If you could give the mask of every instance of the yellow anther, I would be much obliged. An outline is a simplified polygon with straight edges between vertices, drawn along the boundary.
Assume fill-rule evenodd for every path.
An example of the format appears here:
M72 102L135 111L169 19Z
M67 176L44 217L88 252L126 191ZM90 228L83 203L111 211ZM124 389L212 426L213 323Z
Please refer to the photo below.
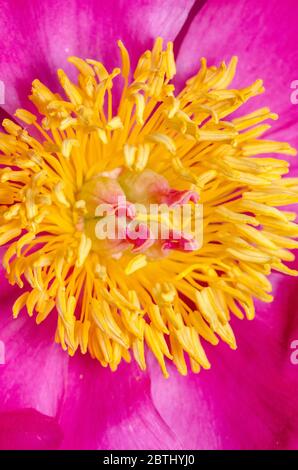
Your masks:
M57 73L58 73L58 77L60 81L61 85L64 89L67 95L73 104L77 105L77 106L82 104L83 100L82 95L78 88L72 83L71 82L63 70L59 69Z
M147 141L160 144L164 146L170 153L175 154L176 152L176 146L172 138L167 135L159 133L152 133L154 134L150 134L147 138Z
M125 79L128 79L130 70L130 60L128 52L121 40L119 40L118 43L119 48L120 48L122 63L122 74Z
M74 139L65 139L64 141L63 139L61 150L62 154L65 158L69 158L71 154L73 146L74 147L79 147L79 143L78 140Z
M78 69L81 74L88 77L89 76L95 76L95 74L93 68L84 60L77 57L69 57L68 60L71 63Z
M127 144L125 144L123 148L124 153L124 157L125 163L128 168L132 168L135 160L136 150L137 152L137 148L138 147Z
M30 112L24 109L17 109L16 113L15 111L15 116L27 124L31 125L32 124L37 120L36 116Z
M70 207L70 203L67 200L64 191L64 185L63 181L61 181L55 185L53 189L55 195L57 199L60 203L66 207Z
M84 263L89 254L89 253L91 249L92 243L90 239L86 237L87 236L83 233L81 236L80 245L79 243L78 252L78 258L76 264L77 267L81 267Z
M142 268L147 265L147 260L146 255L142 254L140 254L130 260L125 269L125 274L129 275Z
M172 361L182 375L186 375L189 365L194 374L210 365L203 348L202 338L213 345L222 340L235 350L236 342L231 326L231 316L252 319L255 315L254 298L271 303L273 290L268 276L274 271L297 277L298 272L286 265L295 258L290 250L298 247L298 231L295 212L282 207L298 202L298 178L286 178L289 162L273 157L272 153L295 155L296 151L288 143L263 140L263 134L271 127L264 121L278 119L266 106L247 115L233 114L245 101L265 91L261 79L243 89L233 89L230 85L236 71L237 58L210 67L203 57L198 73L189 79L179 94L171 81L176 72L172 41L165 45L158 37L152 50L143 53L132 72L128 51L120 40L121 67L110 71L99 61L72 57L68 59L77 69L78 78L72 82L63 70L57 71L64 95L53 92L38 80L34 80L30 98L41 116L22 109L16 111L15 118L34 128L34 135L12 120L4 119L0 141L0 246L4 245L3 265L10 283L26 289L12 306L14 318L25 308L38 325L50 315L57 315L56 340L71 357L79 349L115 372L122 360L129 362L133 356L142 370L146 370L145 345L149 347L167 378L166 360ZM165 202L178 209L185 205L190 209L180 221L171 213L155 213L154 208ZM196 223L203 234L203 242L199 250L194 241ZM103 238L97 236L98 224L110 222ZM140 238L133 240L133 223L141 230ZM158 225L157 238L151 238L152 222ZM198 192L201 205L196 204Z
M115 116L117 117L112 118L107 124L106 128L109 130L123 129L123 124L119 116Z

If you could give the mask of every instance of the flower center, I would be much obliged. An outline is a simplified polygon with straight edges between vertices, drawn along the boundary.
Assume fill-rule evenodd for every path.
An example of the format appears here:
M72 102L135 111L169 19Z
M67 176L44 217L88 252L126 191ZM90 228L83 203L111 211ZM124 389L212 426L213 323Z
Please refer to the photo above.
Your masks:
M129 250L133 253L143 253L152 258L165 255L172 249L183 251L192 251L199 248L197 239L184 227L191 228L188 223L192 216L192 203L197 204L198 196L195 191L183 191L170 188L168 181L162 176L149 169L138 172L132 171L125 168L118 168L97 175L83 185L81 190L77 196L77 206L79 210L76 228L85 234L92 242L92 249L101 254L105 254L119 259L124 251Z
M141 55L135 70L131 72L128 52L120 41L121 67L108 72L101 62L72 57L68 60L78 69L78 80L73 83L62 69L57 73L65 95L54 93L38 80L33 81L31 99L42 118L22 109L17 110L16 118L26 124L24 128L9 120L2 122L6 132L0 134L0 244L6 247L3 263L9 283L20 286L21 294L13 306L13 317L17 317L23 307L39 324L51 314L57 317L56 341L72 356L79 348L84 355L87 351L104 366L116 370L122 360L129 361L133 355L142 370L146 369L145 344L153 352L164 374L168 376L166 360L173 361L180 373L185 375L189 365L194 373L210 365L203 348L203 342L217 344L220 338L235 349L236 341L230 324L231 316L254 318L254 297L267 302L272 301L271 285L267 278L272 270L293 275L298 274L284 263L294 259L289 249L298 247L295 214L278 207L298 201L298 179L283 177L288 171L288 162L272 157L272 153L295 155L296 151L286 143L264 140L262 136L270 126L263 121L278 119L268 108L261 108L250 114L235 118L229 116L250 98L264 91L261 79L240 91L229 87L235 73L237 60L233 57L229 64L208 67L204 58L197 74L188 80L183 90L177 96L171 80L176 73L172 42L163 49L163 41L158 37L152 50ZM115 79L122 87L121 97L112 89ZM194 223L199 220L199 235L204 232L203 245ZM204 207L203 220L202 214L198 200ZM34 127L34 134L27 130L28 126Z

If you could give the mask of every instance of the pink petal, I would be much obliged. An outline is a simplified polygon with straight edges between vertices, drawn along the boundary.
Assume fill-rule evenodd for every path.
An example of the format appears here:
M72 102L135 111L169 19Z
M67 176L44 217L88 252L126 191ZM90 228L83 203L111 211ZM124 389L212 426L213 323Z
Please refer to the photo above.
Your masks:
M15 299L23 292L17 287L12 288L4 278L2 267L0 271L1 287L1 299L0 340L4 346L5 358L4 364L0 365L0 412L13 409L32 408L46 415L52 416L56 414L63 389L63 385L66 379L66 375L68 358L54 341L55 324L52 317L38 327L33 319L29 319L25 313L21 312L18 319L12 320L12 306Z
M151 399L150 388L151 384L148 375L140 371L135 364L122 364L115 374L103 368L95 361L79 355L71 359L68 376L68 380L58 418L64 431L63 449L152 449L180 449L181 445L174 433L159 415Z
M297 365L291 363L291 355L293 351L290 346L293 340L298 340L296 281L277 274L272 277L276 297L273 304L257 304L257 318L253 322L235 320L233 324L238 344L238 351L232 351L222 343L217 347L208 348L208 356L213 368L196 376L192 374L185 379L172 370L170 379L166 383L154 366L151 370L152 390L155 404L165 421L182 442L183 448L200 449L295 449L298 445L298 420L297 413L298 397L297 393L298 385Z
M298 34L297 22L298 6L296 0L273 0L269 2L265 0L243 0L236 2L226 2L222 0L209 0L199 12L193 21L180 49L177 65L181 81L195 73L199 66L198 62L200 57L206 57L210 65L218 64L223 60L228 60L234 55L240 57L236 76L232 86L239 87L244 87L261 77L264 81L266 90L265 94L255 98L244 108L248 111L267 105L280 115L280 120L274 124L274 129L280 130L278 137L284 140L288 140L293 146L298 146L297 122L298 118L298 105L291 104L291 83L298 78L298 54L297 50Z
M156 365L151 367L152 385L146 375L138 372L129 365L123 365L117 374L110 373L88 358L79 356L68 361L50 340L52 326L47 324L36 327L31 319L21 318L14 322L5 313L17 290L1 292L1 340L5 342L7 363L1 367L0 394L2 412L30 407L36 408L45 415L57 416L64 433L63 448L173 448L297 448L297 372L290 360L290 343L298 338L298 323L295 317L296 281L276 275L276 301L270 306L258 305L257 319L253 322L234 322L238 340L238 352L231 351L223 344L208 351L213 367L211 371L184 379L173 371L169 382L163 379ZM49 2L7 2L0 11L2 54L0 60L0 69L7 86L7 110L14 109L28 92L30 81L37 76L50 84L54 69L64 64L66 56L74 54L104 58L108 56L114 58L116 49L110 48L111 41L119 37L137 41L131 48L137 52L150 45L152 38L161 32L165 37L174 38L187 14L185 5L169 2L161 9L159 2L153 5L143 2L132 12L121 4L113 17L108 6L98 2L89 2L78 8L78 2L50 2L55 8L49 9ZM254 100L254 108L269 103L273 110L282 114L280 132L283 139L295 144L296 140L293 122L297 122L298 108L290 103L290 83L297 78L297 7L294 1L244 1L236 3L210 0L201 11L190 29L179 55L179 64L185 76L193 73L196 67L194 58L205 55L213 64L236 53L240 58L239 73L234 85L244 86L260 76L265 79L268 94ZM20 440L16 430L21 427L36 437L46 421L50 438L45 433L44 448L53 447L47 442L58 442L59 430L52 431L47 416L24 418L27 411L13 411L11 415L2 414L4 425L15 422L11 440L19 449L23 444L24 435ZM150 385L154 396L154 405L150 398ZM103 19L100 23L96 6ZM141 28L142 38L138 39Z
M133 64L139 54L152 45L155 37L161 35L167 40L174 39L182 26L192 5L193 0L175 1L153 0L149 2L144 0L113 2L104 2L96 0L46 0L41 2L37 0L5 0L1 2L0 19L1 28L0 33L1 54L0 59L0 78L6 85L6 100L5 109L12 114L18 106L26 104L32 80L38 78L50 86L57 87L55 72L60 67L72 70L71 66L66 66L66 58L73 55L103 60L109 68L119 65L120 58L116 42L121 38L132 54Z
M0 131L3 132L4 130L2 126L2 123L4 119L10 119L12 118L10 114L5 111L1 106L3 105L1 103L0 108Z
M42 414L33 409L23 409L7 412L0 412L0 449L5 450L43 450L54 449L58 447L61 441L62 433L60 428L56 420L48 416Z
M55 317L38 326L22 312L17 320L12 319L11 310L14 300L20 293L20 289L8 287L3 275L3 269L0 268L1 296L0 340L5 344L5 364L0 365L0 448L52 448L56 447L76 449L131 449L138 448L181 449L180 443L172 431L159 416L151 399L150 390L151 385L147 374L140 371L135 364L122 365L116 373L111 372L89 357L78 354L72 359L53 341ZM60 443L61 432L63 439Z

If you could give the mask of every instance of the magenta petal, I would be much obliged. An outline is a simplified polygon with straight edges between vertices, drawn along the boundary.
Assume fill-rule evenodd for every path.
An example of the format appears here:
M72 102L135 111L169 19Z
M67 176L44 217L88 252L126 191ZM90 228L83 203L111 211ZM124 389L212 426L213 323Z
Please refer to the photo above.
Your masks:
M244 87L261 77L264 81L266 90L265 94L255 98L244 108L248 111L267 105L281 116L280 121L274 125L275 130L280 128L279 139L288 140L293 146L298 146L297 128L298 112L298 105L291 104L291 83L298 78L298 53L297 49L298 35L297 21L298 5L295 0L243 0L236 2L227 2L220 0L209 0L199 12L192 24L182 44L179 54L177 68L183 80L197 71L200 57L206 57L210 65L218 64L221 60L229 60L234 54L239 57L238 71L232 87Z
M0 447L9 447L5 436L11 415L13 423L23 419L23 414L14 418L14 414L6 416L7 411L32 407L53 418L30 420L23 426L26 431L25 437L17 428L9 430L12 448L53 448L57 445L56 421L59 425L64 438L59 446L64 449L130 449L139 448L180 449L181 445L174 434L157 412L150 396L150 382L147 375L141 372L135 364L122 365L116 373L111 372L89 357L78 354L69 360L67 354L54 344L49 324L36 326L32 319L26 318L15 321L8 317L6 324L1 317L1 337L5 345L6 363L0 366L0 423L3 412L5 418L3 432L0 424ZM48 434L43 434L42 423L49 424ZM1 302L8 305L8 300L2 293ZM41 443L37 442L41 433ZM12 300L11 290L8 298Z
M56 420L48 416L44 415L33 409L23 409L7 412L0 413L0 450L45 450L58 448L62 437L62 432Z
M12 306L15 299L23 292L17 287L12 288L4 277L2 268L0 268L1 292L0 340L4 348L4 364L0 365L0 412L14 409L33 408L46 415L55 416L66 376L68 358L58 345L54 343L55 319L48 320L39 326L36 325L34 319L29 319L26 314L22 312L17 320L12 319Z
M135 364L122 364L115 373L103 368L95 361L79 355L70 360L68 379L58 417L64 432L64 439L60 447L64 449L181 449L181 444L173 432L160 416L152 401L148 374L141 372Z
M75 55L85 58L95 58L106 62L108 67L118 66L120 58L116 41L121 38L132 54L133 64L135 58L147 48L152 46L155 37L161 35L167 40L174 39L182 26L192 5L192 0L179 1L143 0L111 2L105 2L97 0L44 0L5 0L1 2L0 17L0 45L1 49L0 64L0 78L6 85L6 98L5 109L13 113L17 107L25 104L32 80L38 78L50 86L56 86L55 71L60 67L65 68L67 57Z
M3 130L2 123L5 118L6 119L10 119L14 120L13 116L8 113L1 107L2 105L0 107L0 131L3 132L4 128Z
M298 339L297 298L297 281L278 274L272 276L275 300L272 304L257 304L257 318L253 322L235 320L233 324L239 349L233 351L223 344L208 348L208 356L213 368L196 376L192 374L186 378L180 376L172 369L170 378L166 383L154 367L151 372L153 398L158 411L168 425L187 448L198 449L298 449L298 419L297 415L298 397L298 366L291 362L291 342Z
M116 373L111 372L89 357L78 354L69 360L67 354L54 344L49 324L36 326L32 319L26 318L15 321L8 317L6 324L1 317L1 338L5 345L6 363L0 366L0 447L5 448L9 446L4 434L11 433L11 448L45 448L56 447L58 438L55 422L59 424L63 437L60 447L64 449L132 449L136 448L161 449L181 449L180 441L159 415L152 401L150 393L150 382L147 374L142 373L135 364L122 365ZM33 407L51 418L30 420L22 427L27 430L24 436L18 429L7 429L11 416L12 423L22 422L28 415L14 411ZM1 302L8 305L8 300L2 293ZM49 423L48 434L44 433ZM37 441L41 432L41 443ZM4 426L1 427L2 413ZM15 414L5 414L13 410ZM8 298L12 300L11 290ZM44 432L42 426L44 422L45 426Z
M17 320L12 319L11 308L15 298L20 294L19 288L8 287L3 275L3 269L0 269L1 285L1 302L0 339L5 347L5 364L0 365L0 447L5 448L9 446L5 435L10 433L11 448L48 448L58 446L58 423L64 436L60 446L65 449L130 449L139 448L180 449L181 445L175 435L159 415L152 401L150 389L151 385L147 374L141 372L135 364L121 365L116 373L111 372L89 357L78 354L72 359L53 341L55 318L38 326L22 312ZM21 434L17 426L7 430L10 421L14 423L24 423L23 427L26 431L26 435ZM48 434L43 430L42 424L49 425ZM23 411L29 408L33 411ZM40 435L41 443L37 441Z

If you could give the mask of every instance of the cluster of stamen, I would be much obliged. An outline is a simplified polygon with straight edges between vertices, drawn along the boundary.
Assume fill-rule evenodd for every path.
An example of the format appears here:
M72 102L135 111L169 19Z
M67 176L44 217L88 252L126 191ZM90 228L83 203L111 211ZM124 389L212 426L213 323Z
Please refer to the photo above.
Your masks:
M208 67L204 58L197 74L188 81L178 96L171 81L176 72L172 42L163 50L162 40L158 37L152 50L142 54L132 75L128 51L119 40L122 66L109 72L101 62L72 57L68 60L78 69L78 80L74 84L62 69L57 72L65 97L53 92L38 80L33 82L31 99L42 118L22 109L17 110L15 118L25 126L4 119L3 126L6 132L0 134L0 244L7 248L3 261L9 283L18 285L23 290L13 307L13 316L17 317L24 306L38 324L51 315L57 315L56 341L72 356L79 348L84 355L87 351L104 366L116 370L122 359L129 361L132 353L142 370L146 368L144 344L149 346L167 377L166 358L173 361L180 373L186 374L189 365L194 372L210 367L202 342L217 344L220 338L235 349L237 344L230 324L231 316L254 318L254 297L270 303L271 285L267 278L272 270L293 275L298 274L284 263L295 259L289 249L297 248L298 227L294 222L295 214L277 207L297 202L298 179L282 177L288 172L288 162L272 157L272 153L295 155L296 151L285 143L260 138L271 127L263 121L278 119L267 107L241 117L228 117L250 98L264 91L261 79L241 90L228 88L235 74L236 58L217 67ZM96 207L101 203L109 203L118 219L122 209L118 196L126 198L125 219L132 220L136 217L135 204L165 203L169 206L204 204L203 245L199 248L191 237L181 234L178 238L174 227L165 241L152 239L147 223L139 223L144 235L135 240L127 228L122 240L98 240L95 235Z

